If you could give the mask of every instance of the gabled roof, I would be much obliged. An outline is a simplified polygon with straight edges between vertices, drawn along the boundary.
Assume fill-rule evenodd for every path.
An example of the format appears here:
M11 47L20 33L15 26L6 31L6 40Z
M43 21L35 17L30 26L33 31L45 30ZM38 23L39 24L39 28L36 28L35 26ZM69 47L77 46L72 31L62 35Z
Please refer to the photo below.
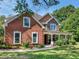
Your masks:
M5 19L5 26L7 26L8 24L9 23L11 22L20 16L22 15L21 13L20 15L18 14L19 15L11 16ZM35 16L36 14L32 16L34 20L43 28L45 27L38 21L39 19L37 21L36 16ZM24 14L24 13L23 13ZM41 17L41 16L40 17Z
M48 13L42 17L39 21L44 24L46 24L53 19L60 25L58 21L55 17ZM49 17L46 19L47 18L43 19L43 18L47 16L51 16Z
M19 15L10 16L5 19L5 22L9 22L13 20L11 19L15 19L19 17L21 15L17 14ZM37 14L38 13L34 13L33 17L35 17L35 19L39 20L43 17L42 16Z
M52 17L48 14L50 13L45 14L39 21L42 23L45 22Z
M5 19L5 23L8 23L19 17L21 15L13 15L15 16L10 16Z
M32 16L34 20L35 20L39 25L42 26L42 28L44 28L43 23L48 23L50 20L55 19L55 20L59 24L59 22L57 21L57 19L48 13L43 16L39 15L37 13L34 13L34 15ZM5 19L5 24L7 24L11 22L23 14L22 14L19 15L19 14L14 16L11 16ZM44 18L44 17L48 17L48 18ZM24 14L24 13L23 13ZM7 25L6 26L7 26Z
M14 18L18 16L19 15L13 15L15 16L10 16L6 18L5 17L5 22L7 22Z
M39 20L43 17L42 16L37 14L38 13L34 13L33 17L35 17L35 19Z
M48 14L52 17L47 21L47 23L53 19L60 25L60 24L56 18L50 14Z

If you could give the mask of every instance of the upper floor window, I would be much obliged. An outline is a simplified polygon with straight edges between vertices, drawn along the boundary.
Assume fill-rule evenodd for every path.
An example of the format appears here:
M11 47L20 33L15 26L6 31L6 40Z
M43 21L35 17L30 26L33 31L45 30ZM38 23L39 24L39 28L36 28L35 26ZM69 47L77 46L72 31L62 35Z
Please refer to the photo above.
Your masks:
M50 30L51 30L55 31L56 29L56 25L57 24L54 23L50 24Z
M28 17L23 17L23 27L27 27L30 28L30 18Z

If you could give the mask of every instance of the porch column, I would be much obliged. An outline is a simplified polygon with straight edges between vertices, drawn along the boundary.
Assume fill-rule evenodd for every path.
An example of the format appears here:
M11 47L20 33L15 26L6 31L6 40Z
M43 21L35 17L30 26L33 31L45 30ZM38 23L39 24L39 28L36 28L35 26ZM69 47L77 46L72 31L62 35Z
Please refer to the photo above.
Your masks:
M67 35L65 35L65 41L67 39Z
M67 41L66 43L67 39L67 35L65 35L65 38L64 43L67 44Z
M61 35L59 33L58 35L58 39L61 39Z
M46 26L46 30L48 30L47 25Z
M54 45L53 38L53 34L51 34L51 45L53 46Z

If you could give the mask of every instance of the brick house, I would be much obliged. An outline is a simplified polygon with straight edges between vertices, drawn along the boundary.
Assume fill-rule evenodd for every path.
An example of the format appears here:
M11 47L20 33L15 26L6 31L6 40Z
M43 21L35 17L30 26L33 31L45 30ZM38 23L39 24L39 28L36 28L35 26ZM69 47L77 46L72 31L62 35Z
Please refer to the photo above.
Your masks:
M31 15L28 14L28 13L24 13L20 15L15 15L15 16L9 17L5 19L5 38L4 38L5 43L9 44L9 45L17 45L18 44L22 45L23 43L27 43L28 42L29 44L32 44L35 45L35 44L38 44L38 45L51 45L52 43L54 43L55 40L56 40L56 35L59 35L60 34L60 35L63 35L63 34L65 35L65 40L67 35L69 35L69 33L65 33L65 34L60 32L59 29L60 29L60 24L58 22L56 18L53 17L52 15L49 14L48 12L46 15L43 16L40 16L41 15L35 14L31 16ZM66 36L65 34L67 34Z

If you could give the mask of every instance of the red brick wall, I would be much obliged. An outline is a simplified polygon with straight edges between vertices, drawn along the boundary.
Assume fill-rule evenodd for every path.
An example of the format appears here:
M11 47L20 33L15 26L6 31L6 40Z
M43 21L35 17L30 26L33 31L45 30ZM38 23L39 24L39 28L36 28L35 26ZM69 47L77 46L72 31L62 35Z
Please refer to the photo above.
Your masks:
M7 27L5 27L5 41L8 45L9 44L13 45L13 32L16 31L20 31L22 36L21 37L21 43L23 43L27 41L29 41L31 44L32 38L32 32L38 32L38 44L43 44L43 31L41 27L31 16L27 14L24 14L22 15L18 18L17 19L12 21L12 22L9 23ZM31 21L31 27L29 28L24 28L23 25L23 16L27 16L30 17Z

